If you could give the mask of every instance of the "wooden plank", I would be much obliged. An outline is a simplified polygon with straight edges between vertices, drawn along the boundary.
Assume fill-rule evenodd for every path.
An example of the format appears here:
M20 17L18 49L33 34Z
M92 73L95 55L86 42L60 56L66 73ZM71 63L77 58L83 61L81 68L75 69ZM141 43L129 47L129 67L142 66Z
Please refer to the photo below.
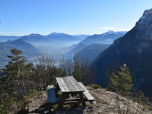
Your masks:
M77 92L78 91L83 91L77 86L78 84L76 82L71 79L71 77L67 77L67 80L68 78L69 82L71 82L71 83Z
M77 91L76 89L72 84L67 78L68 77L64 77L62 78L69 89L71 93L72 92Z
M77 85L77 87L79 87L81 91L85 91L79 84L73 76L70 76L70 77Z
M47 89L51 89L54 88L54 85L49 85L48 84Z
M83 82L78 82L81 87L86 91L82 93L86 96L86 98L89 100L95 100L95 99L89 92L82 83Z
M61 105L65 105L72 104L77 104L85 102L85 100L81 101L70 101L61 103Z
M56 103L57 101L55 92L54 85L48 85L47 90L47 95L48 95L47 99L47 103Z
M66 92L70 92L70 91L66 84L62 78L59 78L59 79L63 86Z
M58 84L62 92L65 92L65 90L59 78L56 78Z
M85 95L87 99L93 101L91 100L95 100L95 99L89 92L83 92L84 96Z
M86 93L88 91L89 92L82 83L83 82L78 82L78 83L81 87L82 88L85 90Z
M85 91L79 84L73 76L68 76L68 79L72 81L70 82L73 82L74 86L79 89L77 90L79 91Z
M64 103L65 102L72 101L81 101L81 99L79 98L75 98L71 99L65 99ZM86 98L82 99L85 101L88 101L88 99Z

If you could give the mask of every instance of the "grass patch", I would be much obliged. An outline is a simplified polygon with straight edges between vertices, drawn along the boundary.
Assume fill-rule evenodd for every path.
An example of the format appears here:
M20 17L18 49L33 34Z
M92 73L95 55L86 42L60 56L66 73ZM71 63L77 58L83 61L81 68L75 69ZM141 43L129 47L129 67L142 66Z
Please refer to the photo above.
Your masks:
M100 101L98 98L96 101L97 104L101 102Z
M101 85L95 84L93 86L94 89L101 88Z

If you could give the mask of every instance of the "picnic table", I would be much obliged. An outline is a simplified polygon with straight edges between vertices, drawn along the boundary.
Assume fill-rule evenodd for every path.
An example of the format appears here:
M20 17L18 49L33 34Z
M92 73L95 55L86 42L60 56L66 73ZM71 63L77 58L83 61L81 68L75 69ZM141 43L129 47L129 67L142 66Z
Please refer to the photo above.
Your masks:
M81 103L85 106L86 105L85 102L88 101L94 101L95 99L89 92L82 83L83 82L77 82L75 78L72 76L69 76L65 77L58 77L56 78L57 84L56 88L54 90L54 86L53 85L49 85L47 89L48 91L48 98L47 103L57 103L59 107L63 107L63 105L72 104L76 104ZM80 98L74 99L66 99L67 97L68 96L72 94L73 95L77 95L78 93L79 97ZM61 98L57 100L55 96L57 96L57 93L60 89L62 93Z

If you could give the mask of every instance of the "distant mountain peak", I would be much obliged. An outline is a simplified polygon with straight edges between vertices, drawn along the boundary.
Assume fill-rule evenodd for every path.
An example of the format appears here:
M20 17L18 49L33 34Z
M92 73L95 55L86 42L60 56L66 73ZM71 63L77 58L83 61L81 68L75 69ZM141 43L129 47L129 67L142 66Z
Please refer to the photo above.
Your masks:
M146 10L144 11L143 16L139 19L138 23L143 24L149 19L150 16L151 18L152 14L152 8L148 10Z
M103 33L103 35L112 34L125 34L129 31L114 31L110 30L110 31Z
M53 32L48 35L68 35L64 33L62 33Z
M107 32L105 33L114 33L116 32L111 30Z
M152 58L152 9L148 10L145 10L142 17L139 20L136 24L134 28L133 28L122 37L119 38L115 40L113 44L105 50L91 63L93 68L94 64L96 67L97 73L96 78L97 84L100 84L104 86L104 81L100 81L105 79L104 75L108 66L110 69L110 65L114 64L114 61L119 62L122 64L126 63L132 73L134 80L134 84L147 93L145 94L151 94L152 96L152 92L150 93L148 92L151 91L150 85L151 86L152 86L152 82L151 80L148 84L147 82L152 78L151 76L152 72L151 67L152 61L151 56ZM144 81L144 83L139 82L141 81L136 81L141 79L145 80Z
M38 34L33 33L28 36L40 36L42 35Z

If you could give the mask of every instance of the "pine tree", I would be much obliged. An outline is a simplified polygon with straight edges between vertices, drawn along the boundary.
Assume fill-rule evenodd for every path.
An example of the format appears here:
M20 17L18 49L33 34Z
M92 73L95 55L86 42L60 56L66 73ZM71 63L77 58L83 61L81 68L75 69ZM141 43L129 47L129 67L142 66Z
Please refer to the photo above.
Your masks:
M118 75L117 76L114 72L113 74L113 77L110 78L110 82L109 85L112 90L120 93L124 95L128 95L132 93L130 92L132 88L133 84L132 83L132 75L130 75L130 71L128 67L127 67L125 63L123 67L120 67L121 71L118 71Z
M25 62L28 60L25 59L21 50L18 50L14 48L14 49L9 50L11 51L11 55L7 57L11 59L10 63L9 61L7 66L6 64L6 72L7 78L6 76L9 91L11 92L15 91L14 90L19 92L19 93L23 95L27 94L28 92L29 86L27 89L27 87L29 84L29 79L30 81L29 76L33 73L31 72L33 64L31 63L30 63L26 65L25 66ZM26 90L26 93L25 92L24 90ZM22 94L21 92L22 89ZM23 87L24 85L24 89Z
M7 114L9 112L9 108L11 104L13 101L13 100L8 94L3 102L2 100L2 103L0 105L0 114Z
M78 64L78 62L76 62L75 66L74 64L74 69L73 74L74 78L78 81L82 81L81 78L83 73L82 73L80 68Z

